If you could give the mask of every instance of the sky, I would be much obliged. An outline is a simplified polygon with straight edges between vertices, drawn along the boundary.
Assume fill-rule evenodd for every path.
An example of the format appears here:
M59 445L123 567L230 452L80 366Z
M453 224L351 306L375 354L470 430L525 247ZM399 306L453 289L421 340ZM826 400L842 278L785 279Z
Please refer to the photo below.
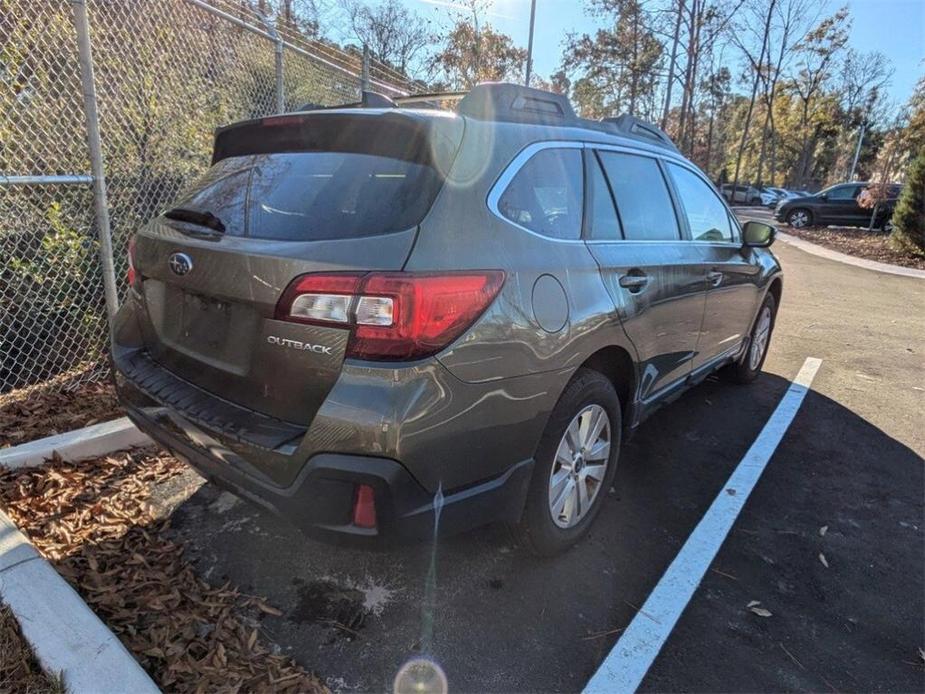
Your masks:
M919 76L925 73L925 0L819 0L829 15L843 5L847 5L853 18L850 45L863 52L878 50L889 58L895 70L889 92L889 97L899 105L907 101ZM564 39L569 32L592 33L599 25L599 20L588 16L583 10L585 3L581 0L537 0L534 46L534 71L545 78L557 70ZM519 46L527 47L530 9L530 0L492 0L485 19L494 27L510 35ZM446 23L448 14L460 6L453 0L401 0L408 6L426 17Z

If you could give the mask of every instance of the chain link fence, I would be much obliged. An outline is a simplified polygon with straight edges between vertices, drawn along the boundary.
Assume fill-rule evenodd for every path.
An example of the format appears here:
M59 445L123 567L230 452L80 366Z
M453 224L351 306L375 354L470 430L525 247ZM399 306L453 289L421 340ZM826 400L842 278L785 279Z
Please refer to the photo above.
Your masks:
M208 166L214 128L230 122L294 109L306 103L328 105L358 100L363 78L373 90L388 94L408 93L411 85L387 67L373 64L364 71L362 55L345 52L264 19L242 0L0 0L0 394L53 379L56 384L104 378L108 327L104 284L107 262L101 262L101 239L111 232L116 292L121 295L126 268L125 244L133 231L169 204L185 186ZM93 97L84 95L79 42L81 4L86 8L92 63L110 232L94 208L101 191L94 183L88 137L87 106Z

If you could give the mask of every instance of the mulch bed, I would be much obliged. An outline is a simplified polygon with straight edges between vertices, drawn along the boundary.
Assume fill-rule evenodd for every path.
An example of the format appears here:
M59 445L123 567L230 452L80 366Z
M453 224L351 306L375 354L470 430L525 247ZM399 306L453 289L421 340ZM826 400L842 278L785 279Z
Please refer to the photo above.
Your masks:
M65 689L61 681L45 674L36 660L30 647L22 635L17 621L9 607L0 604L0 692L7 693L46 694L64 694Z
M154 449L116 454L75 464L52 460L40 467L0 473L0 503L37 548L76 589L101 619L110 627L162 689L173 692L326 692L320 680L294 663L290 658L276 654L261 625L262 616L283 614L260 598L243 594L232 585L213 586L198 577L184 555L184 548L169 538L169 520L160 519L151 503L153 487L181 473L186 466L167 454Z
M925 256L915 256L904 254L892 248L889 242L889 234L878 231L869 231L865 229L836 227L797 229L782 227L783 232L810 242L853 256L909 268L925 269Z
M93 424L122 417L124 413L118 405L113 387L107 379L99 374L85 372L64 374L43 383L0 394L0 449L40 438L81 428Z

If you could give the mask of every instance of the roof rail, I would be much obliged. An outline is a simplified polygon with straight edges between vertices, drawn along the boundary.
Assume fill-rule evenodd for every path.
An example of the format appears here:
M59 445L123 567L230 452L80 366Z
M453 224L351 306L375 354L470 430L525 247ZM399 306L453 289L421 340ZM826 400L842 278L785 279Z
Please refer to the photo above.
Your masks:
M678 150L675 144L665 132L655 125L637 118L629 114L623 114L617 117L601 119L601 122L614 125L621 134L647 139L656 144L667 147L677 152Z
M459 103L458 113L480 120L533 123L556 125L575 124L577 117L567 97L563 95L509 83L481 83L472 88Z
M361 101L351 103L328 106L319 105L310 102L302 105L296 111L303 111L348 108L393 108L397 107L397 103L387 96L376 92L368 91L361 91Z

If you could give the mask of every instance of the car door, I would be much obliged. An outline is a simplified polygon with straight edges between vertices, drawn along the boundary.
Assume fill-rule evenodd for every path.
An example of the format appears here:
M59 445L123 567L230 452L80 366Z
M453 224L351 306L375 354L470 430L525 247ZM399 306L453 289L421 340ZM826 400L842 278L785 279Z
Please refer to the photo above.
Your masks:
M743 249L739 227L708 181L692 168L678 162L666 161L665 165L682 209L682 218L702 263L701 270L707 282L705 309L697 348L692 360L692 369L706 368L736 352L747 335L759 300L759 266L752 253Z
M858 216L859 206L856 199L860 192L860 186L852 184L834 186L823 192L824 196L820 203L821 213L815 217L819 223L836 225L853 223Z
M699 335L705 300L706 284L696 249L682 234L673 199L658 157L630 151L603 148L586 150L587 180L587 207L585 235L589 248L600 266L602 279L613 300L626 334L636 349L640 368L639 398L650 402L688 376Z

